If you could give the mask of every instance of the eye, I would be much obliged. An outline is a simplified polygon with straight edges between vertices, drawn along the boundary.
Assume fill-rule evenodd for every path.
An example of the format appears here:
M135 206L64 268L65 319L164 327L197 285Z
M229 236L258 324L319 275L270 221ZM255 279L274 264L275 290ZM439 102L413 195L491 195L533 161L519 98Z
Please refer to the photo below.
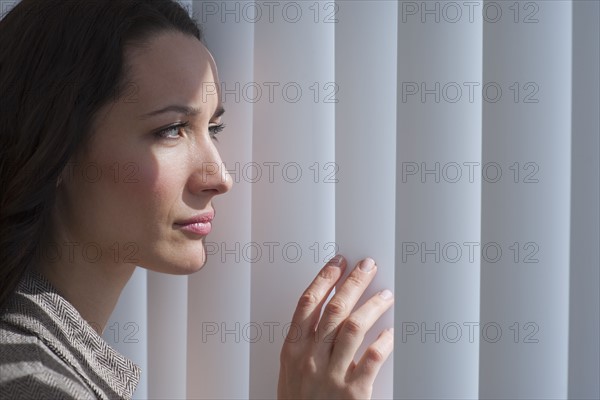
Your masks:
M218 140L216 137L217 134L224 130L225 126L225 124L224 123L220 123L220 124L209 126L209 131L211 138L218 142Z
M161 139L172 140L176 140L180 137L179 133L181 128L189 127L189 122L184 122L182 123L178 123L176 124L155 132L156 136Z

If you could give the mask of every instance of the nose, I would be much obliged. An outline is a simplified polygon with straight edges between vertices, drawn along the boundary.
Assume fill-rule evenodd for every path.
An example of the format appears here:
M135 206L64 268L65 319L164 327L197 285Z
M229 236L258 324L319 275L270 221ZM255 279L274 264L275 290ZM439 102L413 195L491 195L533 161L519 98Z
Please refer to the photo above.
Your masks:
M201 155L195 155L194 170L189 181L189 187L191 192L195 194L202 194L216 195L223 194L229 191L233 184L231 176L227 170L216 148L211 144L210 149L203 151Z

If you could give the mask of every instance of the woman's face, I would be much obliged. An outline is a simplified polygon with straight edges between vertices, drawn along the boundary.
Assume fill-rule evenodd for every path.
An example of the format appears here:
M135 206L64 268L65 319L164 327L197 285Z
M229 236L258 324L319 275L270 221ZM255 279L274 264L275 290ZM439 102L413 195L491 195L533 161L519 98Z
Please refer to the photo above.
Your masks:
M211 134L218 130L222 113L216 67L213 58L203 44L193 37L181 33L169 32L156 35L146 48L126 53L127 62L132 66L131 78L124 96L101 110L96 116L93 135L87 152L73 160L63 174L63 181L58 190L59 225L64 237L79 244L71 246L80 249L87 261L94 260L100 248L102 262L127 263L166 273L183 274L195 272L204 265L206 258L203 240L206 235L206 223L194 232L193 227L183 227L180 223L213 211L213 198L230 190L232 181L222 163ZM197 113L186 113L177 107L196 109ZM185 122L186 127L172 127Z

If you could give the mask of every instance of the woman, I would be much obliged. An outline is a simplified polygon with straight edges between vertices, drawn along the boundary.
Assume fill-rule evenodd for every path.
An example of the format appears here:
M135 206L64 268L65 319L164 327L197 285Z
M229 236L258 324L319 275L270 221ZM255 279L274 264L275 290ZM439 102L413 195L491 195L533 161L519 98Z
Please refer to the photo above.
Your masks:
M185 10L172 0L126 0L112 1L22 0L0 23L0 252L0 398L131 398L141 374L137 366L108 346L100 336L125 284L137 266L170 274L188 274L198 271L206 262L204 242L214 216L213 198L230 190L232 183L213 142L223 125L216 63L202 42L201 31ZM392 330L384 331L356 364L353 359L365 333L394 302L390 292L385 290L351 312L378 269L370 257L354 269L319 317L323 303L347 266L341 255L327 263L301 297L291 323L303 334L282 346L278 398L369 398L376 373L392 351Z

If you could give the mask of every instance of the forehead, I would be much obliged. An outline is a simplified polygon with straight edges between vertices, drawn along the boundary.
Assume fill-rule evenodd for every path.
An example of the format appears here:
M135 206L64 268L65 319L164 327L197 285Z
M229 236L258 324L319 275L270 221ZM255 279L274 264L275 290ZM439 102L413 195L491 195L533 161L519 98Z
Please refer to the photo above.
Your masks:
M218 101L215 95L215 87L218 91L216 64L212 56L205 46L193 36L177 32L163 32L150 39L145 46L132 48L125 52L126 61L130 68L130 78L137 92L137 105L144 110L162 105L169 101L175 101L203 108L209 106L214 107Z

